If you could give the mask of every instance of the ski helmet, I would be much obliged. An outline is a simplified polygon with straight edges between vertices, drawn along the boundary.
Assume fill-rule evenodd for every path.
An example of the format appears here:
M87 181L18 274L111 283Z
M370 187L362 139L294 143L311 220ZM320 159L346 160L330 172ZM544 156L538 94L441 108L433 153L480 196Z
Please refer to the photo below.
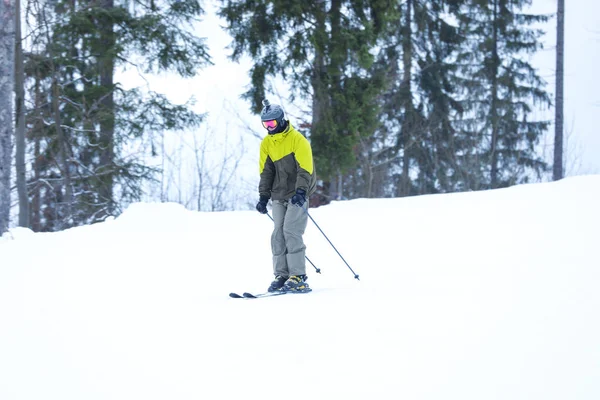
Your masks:
M287 125L287 121L285 119L285 114L282 107L278 105L274 104L270 104L269 100L266 99L262 101L264 107L261 113L261 119L264 128L268 130L269 134L273 134L281 132L285 129Z

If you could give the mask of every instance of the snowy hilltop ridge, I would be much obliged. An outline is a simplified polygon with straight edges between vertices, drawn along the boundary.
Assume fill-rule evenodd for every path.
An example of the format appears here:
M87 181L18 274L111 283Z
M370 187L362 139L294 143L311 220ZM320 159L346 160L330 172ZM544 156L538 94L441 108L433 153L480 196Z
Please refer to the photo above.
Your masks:
M307 255L323 273L318 274L307 264L312 293L252 300L228 298L228 292L263 291L271 280L270 236L272 221L254 211L207 213L191 212L176 204L134 204L115 220L55 233L37 234L14 228L0 240L0 400L161 399L340 399L600 399L600 252L600 176L594 175L490 191L389 199L357 199L310 210L311 215L362 279L357 281L310 220L306 233Z

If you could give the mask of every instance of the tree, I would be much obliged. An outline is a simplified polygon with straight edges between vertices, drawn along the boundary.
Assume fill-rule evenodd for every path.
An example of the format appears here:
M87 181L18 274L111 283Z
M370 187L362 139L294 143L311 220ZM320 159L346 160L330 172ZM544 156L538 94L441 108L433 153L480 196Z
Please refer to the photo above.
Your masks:
M188 209L208 212L234 210L236 206L244 195L238 186L234 188L236 177L239 177L239 167L245 152L242 139L235 143L231 143L226 126L220 126L218 132L209 128L204 132L183 132L176 141L170 138L170 149L163 145L162 156L163 172L159 183L161 201L176 202L183 205Z
M0 0L0 235L8 230L11 204L11 190L10 183L11 167L12 145L12 137L14 133L13 120L13 106L12 108L13 94L14 60L15 44L15 21L16 15L14 2L10 0Z
M34 176L30 184L33 189L32 213L35 217L34 225L41 230L55 230L102 220L109 215L119 214L122 205L140 198L142 181L156 178L157 169L148 166L145 157L155 155L155 144L164 131L198 127L204 116L191 110L191 103L175 106L165 96L143 88L126 89L115 78L116 69L132 65L147 73L163 71L174 72L184 77L192 77L210 61L204 41L190 33L191 26L203 12L198 1L139 1L133 2L110 0L80 1L60 1L37 4L38 25L34 31L45 33L33 39L32 51L27 60L27 71L36 107L30 121L36 154Z
M565 4L564 0L558 0L557 5L557 37L556 60L555 114L555 130L554 151L553 174L553 180L559 180L564 177L563 166L563 156L564 152L563 147L564 125L564 30Z
M378 192L386 192L393 197L455 190L461 177L456 172L456 154L461 152L460 141L456 140L454 123L463 110L459 89L457 55L465 40L456 26L449 21L456 19L463 1L427 1L405 0L397 3L397 13L400 17L397 24L391 25L378 64L388 68L386 76L390 78L388 87L381 99L382 105L382 124L376 135L380 140L376 147L379 156L376 165L386 165L387 172L379 171L388 178L378 180L387 188Z
M16 0L16 36L15 40L16 44L15 59L15 90L16 132L15 140L16 144L15 155L17 189L19 202L19 226L30 228L30 222L29 197L28 196L25 161L26 145L26 132L25 103L23 49L23 41L21 25L21 0Z
M235 61L245 54L250 55L254 63L250 73L252 84L245 96L251 103L252 110L257 113L261 110L261 101L269 90L268 78L279 76L288 80L292 90L290 101L298 97L309 102L312 106L310 122L304 125L310 129L310 137L318 175L327 182L331 182L341 174L355 167L356 161L355 149L361 139L372 135L377 125L378 108L376 99L380 92L383 82L380 76L372 74L373 54L377 41L392 16L390 11L394 2L390 0L378 0L360 1L338 0L313 2L292 2L284 0L260 0L256 1L240 0L223 1L220 14L227 21L227 28L233 37L231 58ZM326 183L325 188L328 192L336 191L332 183Z
M548 126L548 121L531 121L532 105L548 106L550 102L548 94L544 89L544 83L524 57L538 50L542 46L538 40L543 32L529 26L549 19L545 16L525 14L521 11L531 0L494 0L490 1L470 0L460 16L461 28L472 44L468 52L462 53L463 71L466 84L464 94L472 120L471 129L463 134L476 138L476 157L482 164L482 176L487 176L487 180L481 184L481 188L497 188L528 181L528 170L539 174L546 169L546 164L537 153L536 145Z

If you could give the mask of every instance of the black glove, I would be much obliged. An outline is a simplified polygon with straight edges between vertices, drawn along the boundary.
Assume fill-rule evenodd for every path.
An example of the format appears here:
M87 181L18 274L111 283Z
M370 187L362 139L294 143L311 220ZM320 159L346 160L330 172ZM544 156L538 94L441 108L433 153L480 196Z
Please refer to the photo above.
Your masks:
M262 214L266 214L267 212L267 205L269 198L264 196L260 196L260 199L256 206L256 210Z
M306 191L302 189L298 188L296 191L296 194L293 195L291 199L291 203L299 207L302 207L306 201Z

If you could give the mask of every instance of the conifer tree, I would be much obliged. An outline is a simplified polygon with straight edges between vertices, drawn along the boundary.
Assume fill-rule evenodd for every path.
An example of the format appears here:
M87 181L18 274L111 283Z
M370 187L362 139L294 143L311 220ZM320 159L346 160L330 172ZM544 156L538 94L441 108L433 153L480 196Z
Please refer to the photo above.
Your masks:
M531 120L532 105L548 106L550 101L542 80L526 58L542 46L538 40L542 32L531 25L548 20L547 16L523 14L524 7L530 4L531 0L469 0L460 17L461 26L472 45L461 56L464 66L463 75L469 77L464 94L472 120L465 134L474 138L477 148L468 168L480 168L481 181L473 189L503 187L527 181L531 172L539 174L546 169L546 165L537 152L536 145L548 126L548 122Z
M391 145L388 134L379 136L386 138L382 146L388 146L387 151L380 152L387 160L380 160L387 165L389 195L402 196L454 190L458 177L455 171L456 156L462 145L455 137L453 124L463 110L459 97L456 57L465 39L454 24L447 22L458 14L463 1L429 1L405 0L397 3L399 17L399 23L390 30L385 46L385 55L379 63L388 64L391 83L383 98L383 131L391 132L396 141Z
M389 11L393 9L391 0L366 0L362 1L334 0L330 2L314 2L275 0L222 0L220 15L226 19L228 29L234 38L232 60L238 60L244 54L250 55L254 63L251 72L252 86L244 96L251 102L252 111L259 113L261 101L269 90L268 77L282 76L292 88L291 101L297 97L311 102L312 108L312 119L308 125L318 174L327 183L356 166L355 149L361 138L371 136L375 128L378 114L376 98L380 92L383 81L380 76L373 75L371 69L374 59L372 51L390 18ZM329 192L336 191L329 186Z
M129 2L116 0L60 1L42 4L38 12L41 29L47 34L36 38L34 49L27 60L30 89L36 88L30 95L38 105L29 119L36 156L34 176L32 180L34 225L40 230L55 230L100 220L118 213L122 204L139 199L141 180L151 179L155 170L146 166L144 152L138 153L137 147L154 141L163 131L198 126L203 116L194 112L186 105L173 105L164 96L147 90L135 89L126 90L116 79L117 68L136 64L144 72L170 71L185 77L193 77L200 68L210 62L204 41L191 33L191 25L203 12L199 2L170 0Z

